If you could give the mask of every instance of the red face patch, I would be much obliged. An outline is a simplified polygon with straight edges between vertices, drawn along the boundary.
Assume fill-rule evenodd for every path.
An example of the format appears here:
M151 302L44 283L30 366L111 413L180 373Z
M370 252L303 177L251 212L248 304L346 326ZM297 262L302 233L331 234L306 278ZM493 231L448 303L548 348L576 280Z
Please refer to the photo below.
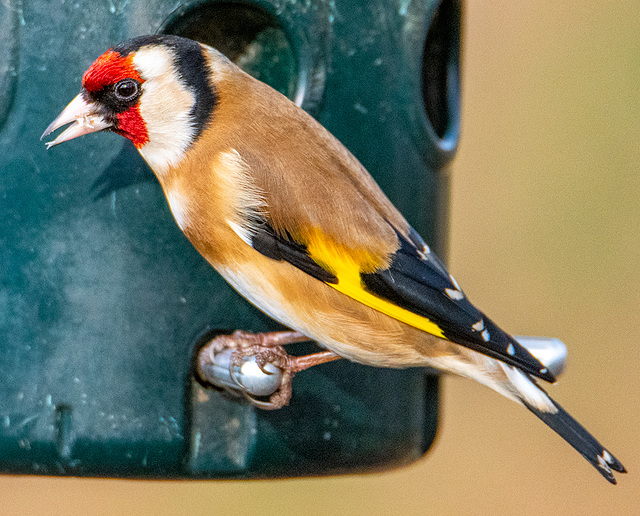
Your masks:
M143 81L133 64L133 54L124 57L113 50L109 50L97 59L83 75L82 84L89 93L97 93L107 87L115 84L124 79L133 79L142 85ZM131 140L137 148L144 146L149 140L148 133L137 103L125 111L119 112L115 115L117 119L117 123L112 130Z
M90 92L96 92L101 90L106 86L114 84L123 79L127 78L131 78L136 80L140 83L144 82L133 65L133 54L123 57L118 53L110 49L97 59L83 75L82 84L85 89Z
M136 148L140 148L146 144L149 140L145 122L142 118L138 106L135 106L117 115L118 121L118 125L115 129L115 132L130 139Z

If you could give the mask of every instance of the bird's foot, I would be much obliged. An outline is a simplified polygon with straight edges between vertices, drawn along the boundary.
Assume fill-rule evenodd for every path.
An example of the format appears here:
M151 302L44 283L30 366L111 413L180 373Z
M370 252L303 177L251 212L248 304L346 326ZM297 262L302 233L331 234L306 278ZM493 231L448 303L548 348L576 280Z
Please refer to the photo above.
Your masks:
M292 331L249 334L239 330L230 335L219 335L207 343L199 352L197 365L199 377L211 384L234 394L241 393L253 404L261 409L272 410L278 409L288 404L292 393L291 384L294 374L315 365L335 360L342 357L330 351L326 351L298 357L289 355L282 346L287 344L310 340L299 332Z

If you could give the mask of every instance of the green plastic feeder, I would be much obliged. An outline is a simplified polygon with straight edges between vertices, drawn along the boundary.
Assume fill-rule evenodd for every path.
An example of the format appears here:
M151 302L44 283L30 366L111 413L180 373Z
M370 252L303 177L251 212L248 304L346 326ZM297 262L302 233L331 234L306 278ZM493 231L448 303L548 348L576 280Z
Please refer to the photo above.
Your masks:
M338 361L296 375L290 406L269 413L200 385L195 377L193 358L206 335L239 329L257 332L282 328L235 293L191 246L174 222L157 181L133 147L115 133L82 138L48 153L38 136L78 89L83 71L107 48L133 36L158 32L174 33L212 44L252 74L276 87L318 119L359 158L409 221L442 256L447 192L446 167L456 148L459 124L458 89L460 2L448 0L423 2L351 0L183 2L176 8L175 0L93 2L77 0L52 9L48 2L10 0L0 3L0 346L0 468L1 472L58 475L177 478L246 478L313 475L377 470L408 463L424 455L435 437L438 415L438 377L425 369L387 370ZM314 351L313 343L291 346L295 354Z

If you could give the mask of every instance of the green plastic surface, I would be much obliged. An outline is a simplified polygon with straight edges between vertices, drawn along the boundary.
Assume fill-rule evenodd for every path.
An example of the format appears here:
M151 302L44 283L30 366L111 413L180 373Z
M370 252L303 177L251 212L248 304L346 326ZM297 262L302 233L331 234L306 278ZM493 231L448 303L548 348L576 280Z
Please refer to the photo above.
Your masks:
M446 177L442 170L454 152L458 134L458 79L459 3L445 0L434 17L439 2L344 0L328 1L190 2L176 7L175 0L113 0L101 3L84 0L62 3L10 0L0 3L0 382L0 471L11 473L145 477L252 477L310 475L380 469L413 461L427 451L436 433L439 380L423 370L384 370L338 361L296 375L290 407L268 413L201 387L193 378L192 358L197 340L208 330L269 331L280 327L238 296L195 251L174 223L158 183L133 147L115 134L91 135L48 151L39 140L41 132L79 90L82 73L96 57L117 42L137 35L164 31L196 36L229 52L244 68L283 91L318 118L361 160L408 219L431 244L442 250ZM297 354L317 350L310 343L291 347Z

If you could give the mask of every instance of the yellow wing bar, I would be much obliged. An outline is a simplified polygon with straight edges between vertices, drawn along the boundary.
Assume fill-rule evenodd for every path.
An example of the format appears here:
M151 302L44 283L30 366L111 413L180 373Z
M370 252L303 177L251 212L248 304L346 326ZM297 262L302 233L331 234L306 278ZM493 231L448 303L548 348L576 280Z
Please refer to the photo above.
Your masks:
M345 250L329 241L316 232L313 238L309 239L307 251L312 259L335 275L338 279L338 283L327 283L333 288L359 302L404 323L441 338L445 339L443 331L437 324L425 317L412 312L365 290L360 275L363 270L373 270L376 265L385 267L385 258L376 260L369 252L354 253Z

